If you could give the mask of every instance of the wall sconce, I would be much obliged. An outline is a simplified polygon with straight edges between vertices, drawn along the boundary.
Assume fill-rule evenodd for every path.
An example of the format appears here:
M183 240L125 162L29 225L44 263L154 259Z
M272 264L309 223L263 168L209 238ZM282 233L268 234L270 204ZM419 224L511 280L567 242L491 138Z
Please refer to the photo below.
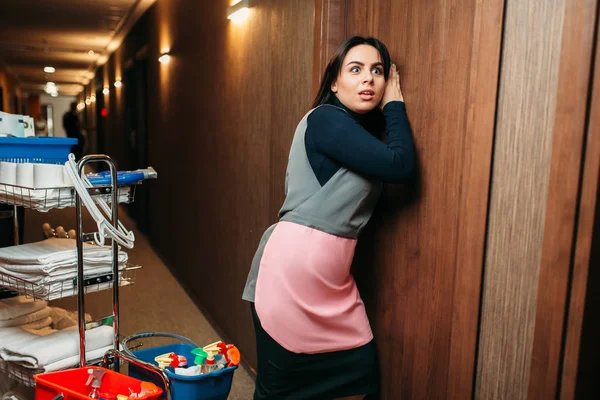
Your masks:
M168 63L170 59L170 56L168 52L163 52L159 58L158 59L159 62L165 64L163 63Z
M121 87L122 83L121 80L117 80L114 82L114 86L117 88Z
M227 18L235 22L241 21L245 19L249 14L249 10L250 4L249 0L240 0L240 1L231 6L227 10Z
M108 85L106 88L105 86L102 92L104 95L108 95L110 92Z

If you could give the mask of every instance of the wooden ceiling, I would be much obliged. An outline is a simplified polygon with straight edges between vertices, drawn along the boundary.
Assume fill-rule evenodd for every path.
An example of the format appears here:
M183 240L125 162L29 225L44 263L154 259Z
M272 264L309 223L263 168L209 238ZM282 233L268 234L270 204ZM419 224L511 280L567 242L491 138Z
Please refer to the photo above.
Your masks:
M14 75L25 93L42 93L47 82L55 82L59 95L77 95L94 75L95 68L105 63L109 56L119 45L138 18L157 0L0 0L0 64L10 73ZM46 66L54 67L56 71L52 74L43 72Z

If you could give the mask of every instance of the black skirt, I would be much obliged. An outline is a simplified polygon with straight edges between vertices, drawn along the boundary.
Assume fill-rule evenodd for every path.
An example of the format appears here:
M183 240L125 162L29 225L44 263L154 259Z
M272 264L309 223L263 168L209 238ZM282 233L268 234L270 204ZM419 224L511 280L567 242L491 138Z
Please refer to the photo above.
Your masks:
M257 356L258 360L256 384L254 396L254 400L274 399L281 400L285 399L304 400L327 400L358 395L367 395L377 393L379 388L379 378L377 352L374 341L357 348L340 351L312 354L294 353L284 348L268 335L262 327L253 303L251 307L257 342Z

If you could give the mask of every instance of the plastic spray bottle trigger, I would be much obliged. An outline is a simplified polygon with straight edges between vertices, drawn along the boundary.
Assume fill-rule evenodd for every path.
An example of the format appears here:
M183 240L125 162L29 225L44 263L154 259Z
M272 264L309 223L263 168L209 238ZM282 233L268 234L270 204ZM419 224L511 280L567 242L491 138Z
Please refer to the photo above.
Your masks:
M206 373L209 373L217 370L216 367L216 362L214 354L211 351L210 353L209 351L208 356L205 362L206 368Z
M85 386L92 386L92 390L88 396L93 399L99 399L99 392L102 381L105 371L100 369L94 369L90 368L88 371L89 376Z

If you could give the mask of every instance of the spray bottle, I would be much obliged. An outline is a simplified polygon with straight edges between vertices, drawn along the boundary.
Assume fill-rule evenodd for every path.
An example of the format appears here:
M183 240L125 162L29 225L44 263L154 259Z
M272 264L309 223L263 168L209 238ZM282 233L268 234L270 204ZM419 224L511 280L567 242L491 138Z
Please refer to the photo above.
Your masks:
M88 371L89 376L85 386L92 386L92 390L88 396L93 399L99 399L100 388L105 371L101 369L97 369L90 368Z

